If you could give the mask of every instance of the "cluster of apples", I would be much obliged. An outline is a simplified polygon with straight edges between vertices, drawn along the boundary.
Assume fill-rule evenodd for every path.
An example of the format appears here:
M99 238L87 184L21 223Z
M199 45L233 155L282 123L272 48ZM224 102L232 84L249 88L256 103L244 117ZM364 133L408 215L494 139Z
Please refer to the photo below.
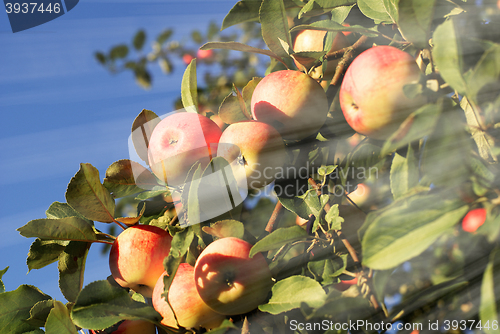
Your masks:
M266 300L273 283L270 271L263 255L259 253L250 258L249 253L252 245L244 240L232 237L218 239L205 248L198 258L194 267L186 263L180 264L168 292L168 303L162 296L164 289L164 278L167 274L163 266L164 258L169 255L172 238L168 232L158 227L146 225L136 225L126 229L117 237L110 251L109 264L113 278L121 286L142 294L145 298L152 298L153 307L163 316L162 325L178 328L177 324L186 328L217 328L227 316L248 313ZM147 328L151 327L151 333L154 333L154 326L139 326L137 322L127 321L119 326L142 329L140 333L148 333Z

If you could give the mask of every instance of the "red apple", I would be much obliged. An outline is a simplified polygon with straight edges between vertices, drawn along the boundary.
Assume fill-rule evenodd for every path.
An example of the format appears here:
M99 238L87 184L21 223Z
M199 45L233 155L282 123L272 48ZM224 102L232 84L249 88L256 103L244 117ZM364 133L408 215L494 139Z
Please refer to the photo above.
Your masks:
M249 254L252 244L238 238L228 237L214 241L203 250L195 264L195 278L196 286L201 298L214 310L219 313L229 315L243 314L253 310L259 305L265 302L273 284L271 273L265 258L261 253L256 254L253 258L249 258Z
M357 132L375 139L387 139L399 126L409 114L424 103L423 97L419 96L413 99L407 98L402 88L407 84L416 83L420 75L420 71L414 59L411 55L392 46L376 46L365 51L355 58L347 70L341 86L339 96L340 104L346 120L351 127Z
M303 139L317 133L326 120L328 109L327 97L322 87L316 81L306 74L299 71L285 70L271 73L261 80L254 90L251 101L251 110L255 120L270 124L278 130L284 139L289 140L298 140Z
M164 280L165 272L160 276L154 289L152 298L153 308L163 316L162 325L178 328L172 310L173 309L179 325L186 328L198 328L202 327L208 329L217 327L221 324L225 317L211 309L200 297L195 285L194 272L194 268L186 263L179 264L179 266L168 293L168 299L172 308L161 295L164 291Z
M188 54L184 54L182 57L183 62L187 65L189 65L194 58L192 55Z
M487 216L486 210L483 208L479 208L469 211L465 216L462 221L462 226L463 230L470 233L474 233L479 227L483 225L486 219L486 214Z
M369 186L363 183L359 183L361 184L358 184L355 190L348 194L349 199L353 202L358 206L361 206L368 202L371 190ZM347 201L348 203L352 205L351 201Z
M171 115L163 119L154 129L150 138L148 149L149 164L153 172L158 178L171 186L181 185L194 162L201 161L204 168L208 164L213 155L215 155L217 144L222 133L218 125L208 118L197 113L180 112Z
M212 58L214 54L213 50L211 49L209 50L198 50L197 53L197 58L201 60L208 60Z
M336 289L340 291L344 291L346 290L353 285L356 285L358 281L357 278L354 278L350 280L341 280L341 282L337 284L334 285L335 289Z
M164 270L163 265L163 260L169 254L172 238L169 233L158 227L146 225L137 225L128 228L121 233L116 239L112 245L109 257L109 264L112 275L115 280L120 286L128 288L140 293L147 298L151 297L153 289L158 278Z
M293 46L295 52L323 51L324 38L327 32L320 30L313 30L307 29L299 32L295 38L294 47ZM338 32L333 40L332 45L329 51L331 52L339 50L350 45L349 42L342 32ZM326 70L324 74L324 77L332 78L335 72L337 64L341 60L340 59L328 61ZM310 74L313 79L319 79L322 75L322 67L320 66L314 69L313 73ZM296 66L300 69L302 68L302 64L298 60L294 60ZM310 68L313 64L307 62L303 64L306 68Z
M285 162L286 156L285 148L282 137L273 127L266 123L254 121L245 121L232 124L227 127L220 138L218 149L218 156L225 158L232 166L233 173L240 187L252 189L258 189L274 181L276 174L280 172Z
M119 324L117 329L111 332L111 334L156 334L156 329L155 325L148 321L144 320L125 320ZM98 333L101 331L95 331L91 330L92 333Z

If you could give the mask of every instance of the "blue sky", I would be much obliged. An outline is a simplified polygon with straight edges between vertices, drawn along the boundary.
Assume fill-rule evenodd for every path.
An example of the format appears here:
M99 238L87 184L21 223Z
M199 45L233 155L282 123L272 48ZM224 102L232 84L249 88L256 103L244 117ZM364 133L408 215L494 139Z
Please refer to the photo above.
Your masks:
M25 239L15 230L31 220L45 217L45 211L54 200L63 202L67 184L82 162L90 163L99 169L102 178L107 167L113 162L128 157L127 141L132 121L144 107L162 115L173 110L173 100L179 96L184 64L178 62L176 72L169 76L162 75L158 66L153 67L154 83L151 90L146 91L136 86L131 73L111 75L95 61L93 54L97 50L107 51L112 45L129 41L140 27L148 33L147 51L154 36L166 28L174 28L176 39L186 38L193 29L205 29L210 21L215 20L220 24L225 15L236 1L173 1L169 0L149 1L116 1L84 0L68 13L43 25L13 34L6 13L0 13L0 106L3 129L0 133L0 185L1 189L0 232L0 269L11 266L3 278L7 290L14 290L21 284L34 284L56 299L64 301L57 284L58 275L56 263L39 270L33 270L27 275L26 257L33 238ZM106 257L100 256L100 245L91 248L86 269L85 284L98 279L104 279L110 274Z

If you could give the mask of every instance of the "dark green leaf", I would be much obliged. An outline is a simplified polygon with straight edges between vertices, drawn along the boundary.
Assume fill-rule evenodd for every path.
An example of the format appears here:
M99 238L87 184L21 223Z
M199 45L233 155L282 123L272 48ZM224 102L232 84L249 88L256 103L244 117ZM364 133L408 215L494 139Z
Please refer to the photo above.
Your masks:
M499 317L498 311L499 312L500 288L498 284L500 277L500 252L497 247L490 255L490 259L483 276L481 287L481 302L479 310L479 314L480 320L485 324L488 320L491 325L491 323L498 323ZM497 333L497 331L490 328L483 328L487 334Z
M36 330L39 326L33 326L24 320L30 318L30 311L37 302L51 299L51 297L43 293L36 287L28 285L20 285L17 290L1 293L0 296L0 327L2 331L2 334L14 334L27 332L32 330Z
M129 50L127 46L128 45L119 45L112 48L109 55L112 60L123 58L125 58L128 54Z
M242 239L244 234L245 230L243 223L235 220L222 220L224 221L219 221L211 225L210 227L206 226L201 229L206 233L218 238L231 237Z
M65 203L57 202L55 202L50 205L50 207L46 210L46 214L47 218L54 219L72 217L78 217L86 220L90 223L88 224L93 224L91 220L88 220L84 217L78 212L72 208L69 204Z
M368 319L372 313L372 307L366 298L359 297L355 298L351 297L344 297L337 291L334 288L329 294L325 303L313 311L306 319L321 318L329 318L338 323L347 323L350 319L353 324L355 319Z
M139 157L148 164L148 150L149 142L151 135L153 131L156 126L161 120L155 113L149 110L143 109L135 119L132 125L132 130L131 138L135 149Z
M69 205L88 219L96 221L107 222L112 222L114 218L115 203L113 198L107 189L101 184L98 170L90 164L82 163L79 170L71 180L66 191L66 200Z
M162 45L169 39L173 32L171 29L168 29L159 34L157 38L157 42L161 45Z
M96 52L95 55L95 57L99 63L103 65L105 64L107 60L105 55L101 52Z
M75 302L79 293L83 286L85 265L86 259L90 245L89 243L76 241L72 241L66 248L60 257L58 262L59 278L59 286L61 291L66 299L71 302Z
M302 302L311 307L318 307L322 305L326 299L326 295L320 284L312 278L298 275L300 276L291 276L276 283L272 289L272 296L268 303L259 306L259 310L270 313L275 315L284 312L301 307Z
M134 72L136 83L140 86L145 89L150 89L151 87L152 78L151 75L147 69L143 66L139 66L134 68Z
M32 220L22 227L17 229L21 235L28 238L31 237L37 237L42 239L61 240L90 241L88 242L96 241L96 235L92 226L87 221L77 217L68 217L70 218L52 219L40 219Z
M399 0L399 15L398 26L405 39L413 43L420 48L424 48L428 47L428 41L430 37L430 30L433 18L436 0Z
M185 71L182 79L181 88L181 97L183 105L186 111L196 113L198 112L198 102L197 87L196 64L196 59L193 59L187 67Z
M222 121L227 124L231 124L236 123L241 121L245 121L250 119L247 114L244 110L242 110L240 102L238 97L232 92L227 96L225 97L220 107L218 114Z
M223 21L221 31L231 26L244 22L255 21L259 19L259 11L261 4L261 0L241 0L236 3L226 16Z
M312 213L310 209L306 204L303 198L297 196L292 198L279 197L279 200L286 209L296 214L302 218L307 220Z
M38 238L31 244L27 259L27 265L30 272L33 269L39 269L44 267L56 261L69 243L69 241L63 240L43 240Z
M307 239L308 235L306 231L302 227L298 226L293 226L291 227L278 229L273 232L257 242L252 248L249 254L249 257L253 257L257 253L270 250L277 249L286 244L301 240Z
M103 184L112 194L114 198L125 197L142 191L145 189L151 189L156 186L158 186L156 179L151 172L141 165L133 161L126 159L122 159L111 164L106 171L106 175L104 179Z
M391 166L390 177L390 181L391 191L395 200L396 200L408 193L410 189L418 185L419 178L418 163L411 145L409 145L406 157L402 157L399 153L395 155Z
M30 318L25 320L30 324L36 327L44 327L48 316L50 312L54 306L54 302L53 298L48 300L43 300L38 302L31 308L30 313Z
M357 4L361 12L366 16L372 19L377 23L383 22L388 23L392 23L392 19L389 15L384 5L384 0L357 0Z
M191 32L191 37L196 44L201 44L203 42L203 38L200 32L196 30L195 30Z
M2 280L3 275L6 273L9 268L8 266L2 270L0 270L0 293L6 292L5 291L5 286Z
M289 57L289 52L291 49L292 45L285 8L282 0L263 0L261 6L259 13L259 19L261 24L262 36L269 49L277 55L284 58Z
M69 311L64 304L57 300L54 304L54 308L51 310L46 322L45 329L47 334L78 334L77 330L70 317Z
M125 289L112 285L106 280L92 282L86 286L79 295L75 304L72 309L71 314L74 324L82 328L95 329L103 329L111 326L121 320L142 318L151 321L159 322L162 318L160 314L153 309L153 307L146 304L134 301Z
M141 28L135 35L133 39L133 45L135 49L139 51L140 50L143 48L146 38L146 33Z
M341 6L337 7L332 10L331 11L331 16L332 14L331 20L337 23L342 24L345 20L349 14L354 5L347 5L345 6Z
M281 58L271 51L257 48L244 44L237 42L232 41L228 42L210 42L203 45L199 50L219 49L223 49L254 53L266 55L270 57L278 60L282 62Z

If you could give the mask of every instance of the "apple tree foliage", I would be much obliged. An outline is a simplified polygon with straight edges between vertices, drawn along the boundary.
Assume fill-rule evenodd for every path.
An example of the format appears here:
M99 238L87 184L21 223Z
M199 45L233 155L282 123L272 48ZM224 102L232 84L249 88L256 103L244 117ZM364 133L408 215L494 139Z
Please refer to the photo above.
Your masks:
M236 3L219 27L211 23L206 35L193 31L192 38L204 50L215 49L211 58L190 61L183 75L180 101L187 111L219 116L227 124L251 118L250 98L260 76L285 68L296 69L293 59L304 59L324 68L332 59L341 59L326 91L330 105L329 118L318 134L299 142L286 142L290 167L305 167L305 174L288 175L276 181L277 196L258 197L252 192L246 202L221 216L207 221L199 221L203 204L198 195L206 170L195 164L188 173L189 188L173 189L162 186L148 169L136 162L125 159L110 164L103 181L96 167L84 162L66 187L66 203L55 202L47 209L45 218L33 220L17 230L23 237L34 238L26 262L30 271L58 262L59 285L67 304L54 300L34 286L5 287L1 280L8 268L0 271L0 328L2 333L76 333L82 329L104 330L125 319L145 319L157 325L159 332L172 333L188 331L163 327L158 314L143 296L120 288L110 277L82 286L87 256L92 244L112 244L118 229L139 223L165 227L174 237L170 254L163 263L167 271L173 275L180 262L194 263L201 250L215 238L235 236L253 243L251 254L264 252L276 282L267 302L251 313L230 317L212 333L279 333L291 331L291 322L342 324L360 319L372 323L422 323L426 333L429 322L452 326L442 332L468 330L498 333L500 289L500 188L498 181L500 94L500 10L494 0L243 0ZM429 102L413 112L386 141L365 138L352 144L352 131L343 118L337 96L343 73L356 55L375 45L392 45L413 55L422 71L420 82L403 87L407 96L424 95ZM138 83L146 88L152 84L152 65L157 62L165 73L173 71L173 59L197 53L172 38L172 29L158 35L149 54L143 54L147 34L141 30L133 38L131 46L123 44L95 54L99 62L111 72L132 71ZM304 29L327 30L324 51L294 53L292 40L297 32ZM486 222L474 233L463 232L460 222L468 211L478 207L486 209ZM133 123L132 130L142 126L146 136L159 119L153 111L142 110ZM372 189L367 202L354 206L348 194L361 182ZM329 44L340 30L347 34L352 46L330 53ZM334 326L328 330L312 331L305 329L299 333L348 333L346 329ZM176 214L171 194L179 192L183 209ZM133 138L139 157L147 164L147 156L138 144L142 138ZM215 158L213 166L224 169L228 162ZM349 333L374 332L368 328L350 328ZM303 227L295 224L297 216L308 221ZM178 214L192 225L180 227ZM358 283L346 288L346 282L355 277ZM203 84L198 79L200 67L204 71ZM351 171L376 170L375 175ZM135 180L132 169L143 171Z

